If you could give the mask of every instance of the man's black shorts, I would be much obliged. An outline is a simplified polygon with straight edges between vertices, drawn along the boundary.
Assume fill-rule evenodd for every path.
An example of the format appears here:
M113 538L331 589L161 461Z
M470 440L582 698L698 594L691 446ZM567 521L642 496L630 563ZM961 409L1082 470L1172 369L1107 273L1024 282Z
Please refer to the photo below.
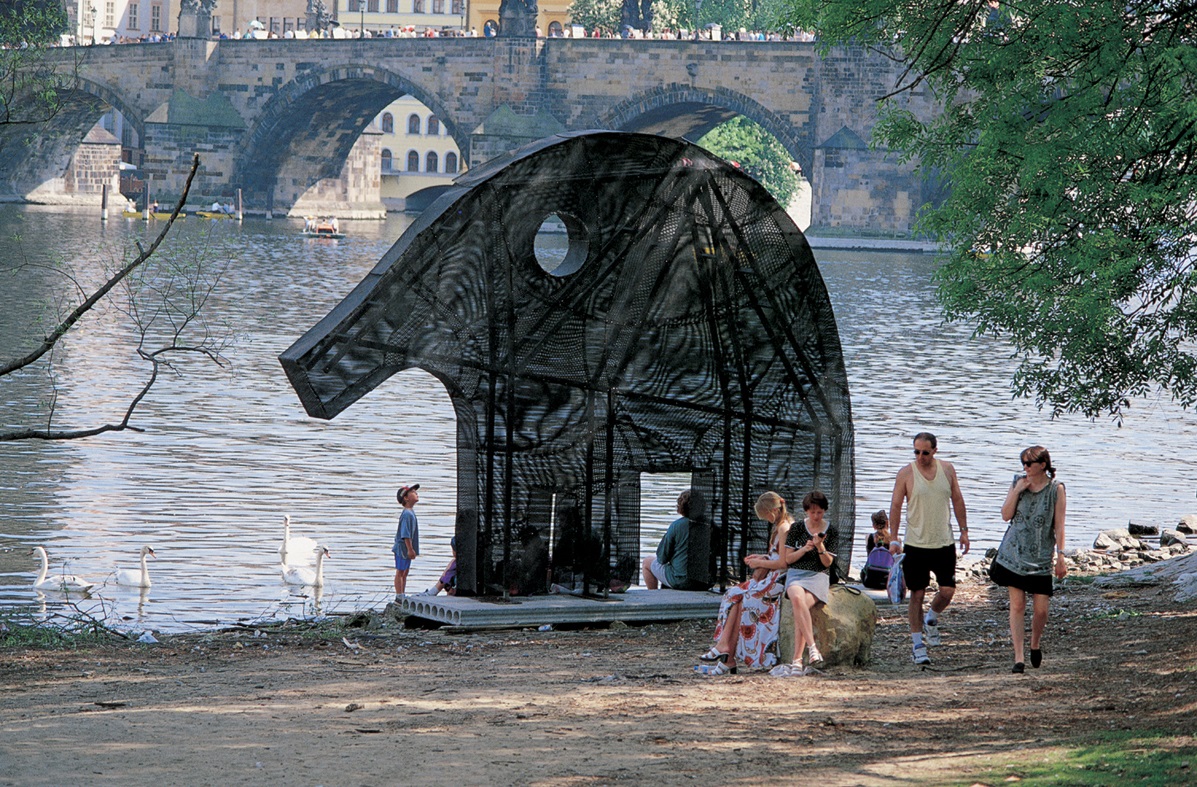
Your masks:
M939 587L955 587L956 549L954 544L938 548L922 548L907 545L904 549L905 556L902 565L907 588L912 591L926 590L930 582L930 574L934 573Z

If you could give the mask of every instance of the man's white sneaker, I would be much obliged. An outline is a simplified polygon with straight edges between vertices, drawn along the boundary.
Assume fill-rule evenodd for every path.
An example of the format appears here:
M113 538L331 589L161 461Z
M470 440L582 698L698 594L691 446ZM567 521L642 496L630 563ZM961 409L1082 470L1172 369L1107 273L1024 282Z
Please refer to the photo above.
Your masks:
M931 664L931 660L928 654L926 646L921 643L913 648L913 664L922 666Z
M923 631L926 644L930 646L939 646L941 643L941 638L937 620L933 622L925 618Z

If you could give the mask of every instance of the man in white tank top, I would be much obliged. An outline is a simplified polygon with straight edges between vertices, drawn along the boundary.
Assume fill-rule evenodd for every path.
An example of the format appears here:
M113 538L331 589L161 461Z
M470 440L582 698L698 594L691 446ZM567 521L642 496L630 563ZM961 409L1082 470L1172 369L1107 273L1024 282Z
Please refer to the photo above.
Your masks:
M903 501L907 510L907 528L902 567L909 592L908 617L912 634L914 664L922 666L932 663L926 650L928 645L940 645L938 615L946 609L955 593L956 552L950 522L950 509L954 511L960 531L959 539L962 553L967 554L969 547L966 508L955 470L950 463L936 459L937 441L934 435L924 432L917 434L913 440L915 460L898 472L891 501L890 518L891 550L897 551ZM931 573L935 574L939 588L924 618L923 601Z

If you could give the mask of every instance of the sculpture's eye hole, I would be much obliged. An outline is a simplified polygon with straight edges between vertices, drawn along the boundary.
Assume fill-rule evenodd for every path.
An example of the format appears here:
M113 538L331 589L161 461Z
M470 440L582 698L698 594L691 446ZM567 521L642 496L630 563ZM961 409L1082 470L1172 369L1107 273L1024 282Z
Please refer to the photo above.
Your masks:
M553 276L562 277L578 272L585 262L589 253L588 234L584 223L575 217L564 213L551 213L543 220L533 240L533 250L538 265L546 272Z

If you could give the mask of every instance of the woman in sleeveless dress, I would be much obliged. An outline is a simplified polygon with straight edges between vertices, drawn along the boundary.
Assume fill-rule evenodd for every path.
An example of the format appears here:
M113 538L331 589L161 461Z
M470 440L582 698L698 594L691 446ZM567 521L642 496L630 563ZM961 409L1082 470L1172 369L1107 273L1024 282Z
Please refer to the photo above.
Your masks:
M715 645L699 659L716 663L714 671L707 674L724 674L735 671L738 664L750 668L768 668L777 662L776 647L779 628L779 600L783 589L779 580L785 567L780 558L780 548L793 521L786 509L785 500L774 492L765 492L754 505L757 516L771 525L767 555L756 554L747 556L744 562L753 573L750 578L727 590L723 596L714 636Z
M990 575L994 582L1009 589L1009 620L1015 663L1012 672L1023 673L1026 596L1032 595L1031 667L1038 668L1042 662L1041 640L1048 618L1050 599L1053 593L1053 561L1055 578L1064 579L1067 570L1064 560L1066 498L1064 485L1055 480L1056 471L1047 450L1041 446L1033 446L1021 452L1020 459L1026 473L1015 478L1001 510L1003 520L1010 522L990 569Z

